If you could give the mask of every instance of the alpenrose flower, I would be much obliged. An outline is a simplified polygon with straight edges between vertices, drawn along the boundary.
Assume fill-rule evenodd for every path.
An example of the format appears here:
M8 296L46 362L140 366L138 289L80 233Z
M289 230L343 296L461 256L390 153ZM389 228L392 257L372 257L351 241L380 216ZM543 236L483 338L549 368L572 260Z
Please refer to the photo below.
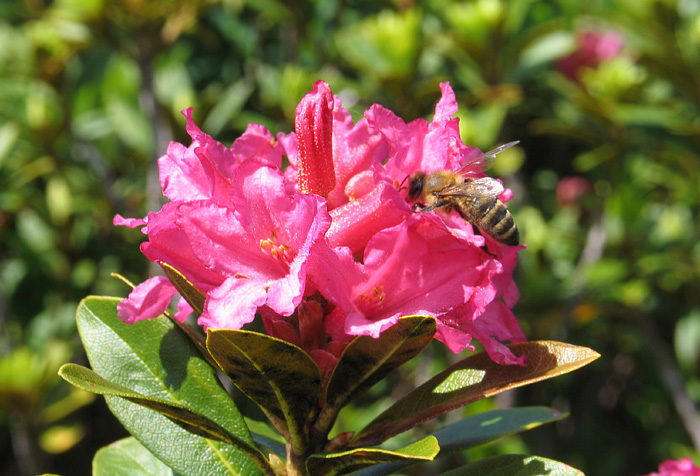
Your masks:
M206 295L205 307L197 322L206 329L239 329L260 314L268 333L303 347L327 373L351 338L361 335L377 337L404 315L433 315L439 324L436 337L456 353L472 347L471 338L476 338L498 364L524 364L524 360L513 355L503 342L522 342L526 340L511 310L520 295L511 277L520 247L509 247L477 232L455 212L413 213L401 183L418 170L428 173L458 168L481 152L462 143L459 136L456 97L448 83L441 84L442 94L431 123L420 118L408 124L384 107L374 104L356 124L326 83L319 80L297 106L296 133L272 135L264 126L252 125L228 148L202 132L192 120L192 109L184 110L191 146L172 142L159 161L161 187L170 202L141 220L115 217L114 224L140 228L149 239L140 246L147 259L172 265ZM163 314L177 291L166 278L158 276L141 283L118 306L119 317L128 324ZM193 312L187 301L180 298L174 318L182 322ZM513 194L507 189L499 198L508 201ZM484 176L478 165L473 165L475 177ZM283 156L290 165L281 170Z
M700 469L693 462L691 458L687 457L679 460L667 460L661 463L659 467L659 472L650 473L648 476L700 476Z
M607 31L582 31L577 33L576 40L576 49L570 54L558 61L558 68L565 76L574 81L578 81L584 68L596 69L602 63L610 60L620 54L624 46L624 38L619 32L612 30Z

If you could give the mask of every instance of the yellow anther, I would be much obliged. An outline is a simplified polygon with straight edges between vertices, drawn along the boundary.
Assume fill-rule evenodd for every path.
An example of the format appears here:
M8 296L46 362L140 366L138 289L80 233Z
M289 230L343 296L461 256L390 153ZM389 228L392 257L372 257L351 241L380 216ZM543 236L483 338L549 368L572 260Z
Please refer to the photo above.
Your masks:
M279 244L277 241L277 237L276 233L273 229L270 234L270 238L264 240L260 240L260 246L263 251L275 258L283 262L288 266L289 266L294 259L294 254L291 248L285 244Z

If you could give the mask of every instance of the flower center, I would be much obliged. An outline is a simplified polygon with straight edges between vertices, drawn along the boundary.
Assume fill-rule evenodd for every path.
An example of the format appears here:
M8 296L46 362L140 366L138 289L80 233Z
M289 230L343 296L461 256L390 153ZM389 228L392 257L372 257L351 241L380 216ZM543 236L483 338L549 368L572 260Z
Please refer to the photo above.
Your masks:
M263 251L275 258L289 267L295 258L295 255L291 248L286 244L279 242L276 232L272 230L269 238L265 240L260 240L260 246Z
M383 285L379 285L374 287L370 292L360 293L359 298L360 302L365 303L369 305L375 305L382 306L384 301L386 297L386 293L383 291L384 287Z

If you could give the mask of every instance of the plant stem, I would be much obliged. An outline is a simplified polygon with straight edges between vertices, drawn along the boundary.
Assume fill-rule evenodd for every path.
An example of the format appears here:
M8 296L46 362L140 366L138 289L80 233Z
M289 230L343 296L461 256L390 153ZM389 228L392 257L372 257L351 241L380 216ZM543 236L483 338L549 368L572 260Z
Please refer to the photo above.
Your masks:
M293 450L292 446L289 442L287 445L287 462L286 466L287 472L287 476L309 476L305 464L305 460L307 459L305 455L297 455Z

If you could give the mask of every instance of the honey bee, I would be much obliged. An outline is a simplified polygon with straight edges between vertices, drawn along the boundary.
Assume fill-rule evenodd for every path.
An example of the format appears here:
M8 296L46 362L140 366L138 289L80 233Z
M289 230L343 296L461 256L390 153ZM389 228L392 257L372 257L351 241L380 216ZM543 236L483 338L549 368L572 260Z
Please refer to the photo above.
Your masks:
M455 209L465 221L476 226L485 234L506 245L515 246L519 245L519 232L510 212L497 197L504 191L503 185L490 177L478 178L470 178L467 172L463 172L467 167L477 165L486 166L502 151L515 145L520 141L515 141L500 146L475 158L456 171L440 171L428 174L419 171L412 175L409 181L407 196L410 201L422 200L423 204L419 202L413 205L414 212L426 213L436 209L442 209L447 213Z

